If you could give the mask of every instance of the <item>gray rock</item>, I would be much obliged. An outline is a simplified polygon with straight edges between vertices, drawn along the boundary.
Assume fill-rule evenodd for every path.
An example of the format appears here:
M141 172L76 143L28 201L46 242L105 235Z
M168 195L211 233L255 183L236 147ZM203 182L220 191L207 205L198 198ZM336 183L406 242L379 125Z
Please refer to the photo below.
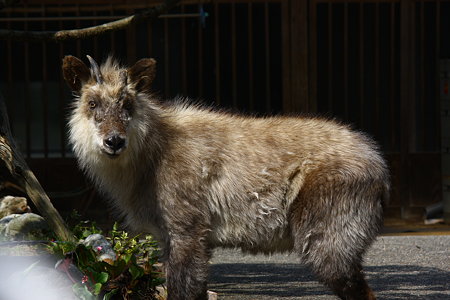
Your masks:
M86 246L91 246L96 253L97 253L97 257L99 261L115 261L117 257L112 247L112 246L106 239L103 235L97 234L91 234L84 240L81 242Z
M0 219L0 225L4 226L8 225L11 220L20 216L20 214L11 214L9 215L4 217Z
M8 226L11 221L16 218L22 215L18 214L12 214L7 216L6 216L0 219L0 235L5 236L5 233Z
M35 237L38 238L43 236L49 231L49 227L47 223L44 218L36 214L32 213L26 213L24 214L17 214L9 215L5 217L0 220L0 234L1 234L12 239L25 238L31 238Z

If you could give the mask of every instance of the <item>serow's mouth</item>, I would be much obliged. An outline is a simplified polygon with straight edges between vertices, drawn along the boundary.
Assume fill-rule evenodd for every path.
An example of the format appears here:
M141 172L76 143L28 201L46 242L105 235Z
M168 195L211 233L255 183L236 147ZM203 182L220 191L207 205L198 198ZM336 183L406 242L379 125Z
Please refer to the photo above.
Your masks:
M103 152L109 156L111 158L117 158L122 151L126 148L126 138L116 134L113 134L104 139L101 147Z
M123 148L116 150L108 149L104 149L103 147L102 152L105 154L110 158L114 159L120 156L120 155L123 151Z

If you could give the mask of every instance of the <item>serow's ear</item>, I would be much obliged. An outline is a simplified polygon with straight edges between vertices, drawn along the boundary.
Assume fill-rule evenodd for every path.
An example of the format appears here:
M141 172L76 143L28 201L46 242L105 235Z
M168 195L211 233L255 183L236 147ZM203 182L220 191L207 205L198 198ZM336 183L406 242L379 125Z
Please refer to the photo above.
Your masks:
M128 69L128 77L131 83L135 84L135 89L139 92L148 92L155 77L156 71L156 60L149 58L145 58L136 62L133 66Z
M68 55L64 57L62 66L63 76L69 87L75 92L80 92L82 85L88 81L91 75L90 70L81 60L73 56Z

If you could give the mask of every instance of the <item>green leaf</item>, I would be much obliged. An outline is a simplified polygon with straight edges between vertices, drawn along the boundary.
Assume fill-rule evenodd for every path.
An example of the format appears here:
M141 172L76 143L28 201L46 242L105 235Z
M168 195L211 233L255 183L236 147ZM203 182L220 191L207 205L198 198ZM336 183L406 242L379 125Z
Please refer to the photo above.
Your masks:
M114 289L104 295L103 300L110 300L112 297L113 296L120 290L116 288L117 289Z
M52 243L49 247L54 253L65 254L72 251L76 257L75 261L79 269L90 278L89 285L79 283L73 286L74 292L80 299L91 300L98 299L95 295L99 295L105 287L104 285L111 279L126 273L126 289L128 294L134 294L141 286L140 282L145 281L146 285L154 287L165 281L164 277L156 271L155 263L157 263L158 256L158 247L157 243L152 236L146 236L141 241L138 235L133 237L126 232L119 229L118 223L115 223L109 234L106 238L112 245L116 253L117 258L111 265L103 261L98 261L96 252L91 247L87 247L81 244L69 243L64 241ZM101 233L101 231L94 222L88 221L80 221L75 227L73 231L76 236L80 238L84 238L93 233ZM121 289L114 289L112 290L103 290L106 294L101 298L104 300L111 300L115 294L121 294Z
M101 272L99 273L95 273L94 275L94 279L96 283L100 283L103 284L107 282L109 278L109 274L105 272Z
M133 254L131 253L130 253L123 255L121 258L124 260L125 264L128 264L131 259L133 256Z
M78 267L82 268L83 269L88 266L96 262L96 256L92 249L90 247L88 248L84 245L83 244L79 244L75 250L75 253L77 257L78 261Z
M122 243L120 241L116 241L115 245L114 246L114 250L119 251L122 249Z
M165 283L165 278L157 277L155 279L154 277L151 281L152 288L153 287L155 287Z
M129 267L129 271L132 276L132 280L135 280L141 277L145 274L144 271L145 270L141 267L136 265L132 265Z
M98 298L90 292L87 287L88 286L78 283L77 283L72 286L72 289L74 293L79 299L84 300L95 300Z
M97 295L100 293L102 286L102 284L100 283L96 283L94 286L94 294Z
M90 230L86 229L84 230L83 230L82 234L82 238L85 238L92 234L92 232Z

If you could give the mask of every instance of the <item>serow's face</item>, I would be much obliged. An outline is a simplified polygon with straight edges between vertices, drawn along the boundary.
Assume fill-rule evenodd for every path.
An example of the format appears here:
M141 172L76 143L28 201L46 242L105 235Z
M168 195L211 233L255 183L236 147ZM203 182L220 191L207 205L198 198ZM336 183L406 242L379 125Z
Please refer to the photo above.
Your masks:
M70 88L78 97L78 112L90 122L88 128L94 128L92 133L95 145L103 153L112 158L117 157L126 150L129 141L128 132L129 125L136 107L136 101L138 94L148 92L155 75L156 63L154 59L142 59L129 69L121 69L108 60L100 69L96 62L89 56L90 69L78 58L71 56L66 56L63 61L63 75Z
M128 91L126 86L119 88L114 88L110 86L101 88L94 84L84 95L81 100L84 114L96 128L95 132L97 144L101 151L111 157L116 157L125 150L128 144L127 131L128 126L133 114L134 104L134 96Z

